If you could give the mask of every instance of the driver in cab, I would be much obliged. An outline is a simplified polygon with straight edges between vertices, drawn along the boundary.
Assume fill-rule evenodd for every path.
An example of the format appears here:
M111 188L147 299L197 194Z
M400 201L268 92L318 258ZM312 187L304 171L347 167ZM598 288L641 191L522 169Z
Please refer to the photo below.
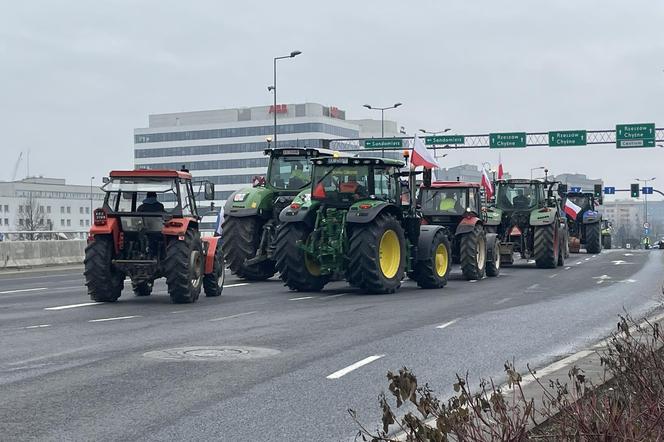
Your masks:
M143 201L141 205L137 208L137 212L165 212L165 208L164 208L163 204L158 201L156 192L147 192L146 197Z
M438 210L443 212L454 213L458 211L457 203L456 199L454 199L452 195L450 195L446 192L442 192L438 206Z

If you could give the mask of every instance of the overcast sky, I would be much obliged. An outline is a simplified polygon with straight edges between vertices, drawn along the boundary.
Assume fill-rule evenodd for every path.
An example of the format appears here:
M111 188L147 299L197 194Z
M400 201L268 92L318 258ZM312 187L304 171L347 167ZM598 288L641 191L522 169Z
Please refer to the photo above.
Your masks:
M397 120L411 134L420 127L435 131L450 126L458 135L497 131L544 131L560 129L613 129L616 123L653 122L664 128L664 1L635 1L441 1L225 1L24 1L4 1L0 14L0 144L5 167L0 179L9 179L19 152L30 150L30 173L64 178L81 185L114 169L132 166L133 128L147 126L147 114L269 104L272 98L265 87L272 82L272 57L298 49L304 54L279 65L279 102L318 102L347 110L347 119L378 117L361 104L388 105L400 100L405 105L385 115ZM546 166L555 172L581 172L622 188L638 177L657 177L664 191L664 148L618 151L612 146L562 149L502 150L504 167L514 175L528 176L531 167ZM497 152L486 149L450 153L445 164L496 162ZM25 176L25 161L18 176Z

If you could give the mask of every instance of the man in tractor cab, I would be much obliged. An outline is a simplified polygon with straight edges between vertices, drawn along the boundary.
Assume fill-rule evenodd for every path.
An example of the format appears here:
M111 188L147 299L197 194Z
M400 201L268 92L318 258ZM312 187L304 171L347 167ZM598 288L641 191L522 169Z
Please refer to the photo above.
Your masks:
M299 189L305 186L310 180L309 175L304 172L304 168L302 162L295 162L293 165L290 176L288 186L289 189Z
M137 212L165 212L165 208L164 208L163 204L158 201L156 192L147 192L146 197L143 201L141 205L137 208Z
M459 212L460 207L458 207L458 201L446 192L441 192L441 195L438 207L439 211L451 213L455 213Z
M355 200L357 200L368 197L367 196L365 187L360 184L357 180L355 176L349 176L347 182L339 182L339 193L352 193Z

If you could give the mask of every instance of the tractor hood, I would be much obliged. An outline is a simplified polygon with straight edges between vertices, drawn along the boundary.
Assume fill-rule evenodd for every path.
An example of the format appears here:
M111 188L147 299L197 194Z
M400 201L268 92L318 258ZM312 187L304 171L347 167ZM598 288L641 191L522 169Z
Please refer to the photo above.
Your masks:
M530 214L530 226L540 226L552 224L555 221L557 212L556 208L546 207L532 210Z
M273 191L265 187L247 187L236 191L228 197L224 207L224 212L225 216L252 216L265 210L270 210L273 198Z
M290 205L286 206L279 214L279 220L282 222L288 222L303 221L313 208L314 210L321 204L319 201L311 199L311 189L307 189L302 191L291 201Z
M495 208L487 208L486 212L486 219L485 224L491 226L500 225L502 220L503 212L501 209Z

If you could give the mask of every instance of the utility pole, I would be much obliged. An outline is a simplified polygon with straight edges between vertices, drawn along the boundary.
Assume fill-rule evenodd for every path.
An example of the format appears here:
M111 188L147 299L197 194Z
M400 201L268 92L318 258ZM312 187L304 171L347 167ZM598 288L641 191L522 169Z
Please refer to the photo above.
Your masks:
M368 104L364 104L363 107L364 107L371 110L380 110L381 112L381 138L384 138L384 111L390 109L396 108L402 105L404 103L398 102L391 106L385 107L378 107L372 106ZM385 155L384 148L383 146L381 155L384 157Z

